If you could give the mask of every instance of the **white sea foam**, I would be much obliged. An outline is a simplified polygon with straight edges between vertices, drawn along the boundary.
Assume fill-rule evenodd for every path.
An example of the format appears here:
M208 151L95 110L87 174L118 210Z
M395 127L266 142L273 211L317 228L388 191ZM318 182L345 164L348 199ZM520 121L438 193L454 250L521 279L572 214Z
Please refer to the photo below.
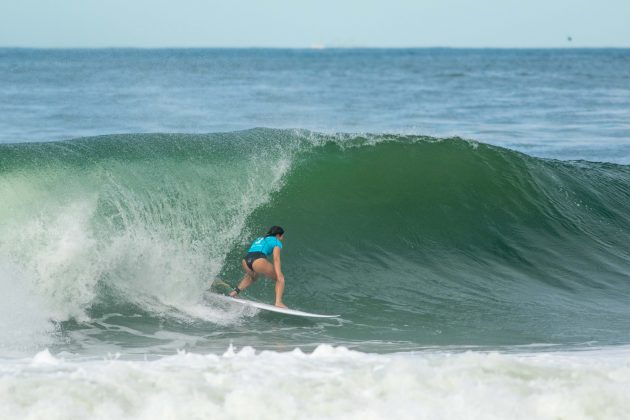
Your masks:
M230 348L222 355L181 353L152 361L71 361L43 352L28 360L0 363L0 417L63 419L79 418L188 419L197 418L238 419L242 418L361 419L397 418L402 419L467 418L489 419L624 418L630 409L630 350L559 353L504 354L476 352L456 353L405 353L382 355L361 353L344 348L322 345L308 355L299 350L282 353L270 351L257 352L248 346L238 351Z
M50 310L46 306L43 300L37 295L32 293L24 279L19 269L6 261L0 260L0 293L2 297L0 309L0 349L3 355L20 354L24 351L32 352L33 350L51 344L56 327L49 321Z

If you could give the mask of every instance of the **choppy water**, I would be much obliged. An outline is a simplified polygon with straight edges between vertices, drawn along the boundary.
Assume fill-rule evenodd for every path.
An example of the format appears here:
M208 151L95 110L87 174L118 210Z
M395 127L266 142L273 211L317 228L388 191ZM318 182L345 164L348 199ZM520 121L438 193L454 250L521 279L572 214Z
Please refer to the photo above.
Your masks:
M396 409L401 418L470 417L616 418L627 410L630 364L630 227L630 50L343 50L327 51L239 50L0 50L0 359L0 393L5 416L36 416L45 410L60 418L75 417L226 417L262 416L380 418ZM341 314L341 319L314 322L226 306L212 296L241 279L240 259L250 240L276 223L287 229L283 261L287 305L315 312ZM250 298L272 301L274 285L261 281L246 292ZM282 400L269 405L268 389L284 388ZM180 400L193 394L197 400L182 412ZM242 391L252 396L245 406L234 407Z
M138 50L38 50L0 49L0 142L46 141L118 133L197 133L233 131L258 127L305 129L321 132L400 133L449 137L458 136L501 145L536 155L566 159L586 159L630 163L630 150L627 139L630 128L630 49L491 50L424 49L240 50L220 49Z

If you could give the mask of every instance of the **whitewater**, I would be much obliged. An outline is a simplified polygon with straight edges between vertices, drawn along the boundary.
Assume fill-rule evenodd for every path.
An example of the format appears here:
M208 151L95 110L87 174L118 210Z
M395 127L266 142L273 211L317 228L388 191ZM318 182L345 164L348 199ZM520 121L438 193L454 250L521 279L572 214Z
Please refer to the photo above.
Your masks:
M70 363L43 351L30 360L23 360L3 367L0 382L0 413L6 418L24 417L60 419L75 418L270 418L281 416L292 418L331 418L372 419L394 416L401 419L462 418L495 418L499 419L562 418L582 419L595 417L624 418L630 408L627 393L630 382L630 363L627 356L608 352L509 355L497 353L468 352L455 354L433 353L428 354L400 353L386 355L366 354L344 348L321 345L309 354L298 349L288 352L257 352L249 346L235 352L230 346L224 354L195 354L182 352L153 361L123 361L114 359Z
M630 407L630 282L630 166L627 50L341 50L325 52L272 50L0 50L0 158L0 418L387 418L624 418ZM293 318L225 304L213 294L224 293L241 278L240 260L250 241L276 223L287 229L283 255L287 306L312 312L341 314L341 319L318 321ZM247 297L271 303L274 291L271 281L260 281L245 292Z

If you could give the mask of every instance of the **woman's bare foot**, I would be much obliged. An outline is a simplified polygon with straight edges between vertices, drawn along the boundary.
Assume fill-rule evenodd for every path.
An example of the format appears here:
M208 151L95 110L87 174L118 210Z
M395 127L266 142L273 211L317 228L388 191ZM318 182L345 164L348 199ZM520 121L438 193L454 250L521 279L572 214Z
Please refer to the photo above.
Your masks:
M277 307L288 309L288 307L281 302L276 302L275 305Z

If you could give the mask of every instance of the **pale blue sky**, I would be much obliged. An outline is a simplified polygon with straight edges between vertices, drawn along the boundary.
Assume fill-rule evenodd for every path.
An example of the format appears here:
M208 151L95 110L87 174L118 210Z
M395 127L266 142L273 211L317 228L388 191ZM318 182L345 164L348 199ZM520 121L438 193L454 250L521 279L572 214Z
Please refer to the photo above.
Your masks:
M261 1L243 0L0 0L0 46L38 47L308 47L319 44L332 47L419 47L436 46L459 47L564 47L573 46L596 47L630 47L630 0L434 0L344 0L267 0ZM574 42L567 42L567 36L572 36Z

